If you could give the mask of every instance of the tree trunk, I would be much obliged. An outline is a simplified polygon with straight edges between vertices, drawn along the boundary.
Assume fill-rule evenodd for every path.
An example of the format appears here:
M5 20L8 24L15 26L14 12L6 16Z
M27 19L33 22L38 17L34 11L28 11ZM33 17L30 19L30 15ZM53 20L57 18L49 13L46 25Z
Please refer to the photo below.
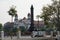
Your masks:
M13 16L11 16L11 22L13 22Z

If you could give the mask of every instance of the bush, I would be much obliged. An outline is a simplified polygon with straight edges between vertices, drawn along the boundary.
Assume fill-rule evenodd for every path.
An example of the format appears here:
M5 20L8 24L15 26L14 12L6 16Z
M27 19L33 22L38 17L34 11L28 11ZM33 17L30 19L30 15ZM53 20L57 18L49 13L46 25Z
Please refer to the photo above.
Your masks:
M44 28L39 29L42 31L46 31L46 29Z

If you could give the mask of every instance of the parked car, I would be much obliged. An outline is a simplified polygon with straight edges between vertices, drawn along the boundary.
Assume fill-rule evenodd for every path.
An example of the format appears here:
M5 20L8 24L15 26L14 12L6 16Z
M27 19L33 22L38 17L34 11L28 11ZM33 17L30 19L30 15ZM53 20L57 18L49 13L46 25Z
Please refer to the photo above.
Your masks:
M31 37L43 37L45 32L46 31L33 31L31 35Z

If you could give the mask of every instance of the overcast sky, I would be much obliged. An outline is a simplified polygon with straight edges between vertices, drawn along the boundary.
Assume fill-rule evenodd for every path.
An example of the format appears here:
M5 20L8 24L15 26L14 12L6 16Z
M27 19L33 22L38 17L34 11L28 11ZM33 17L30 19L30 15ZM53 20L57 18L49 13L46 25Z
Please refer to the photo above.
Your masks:
M51 0L0 0L0 23L4 24L5 23L9 21L11 21L11 16L9 16L7 11L9 10L12 5L16 6L17 14L18 14L18 18L21 19L24 17L27 17L27 14L30 13L30 8L32 3L34 7L34 20L36 20L36 15L40 15L42 7L48 5L46 4L51 4Z

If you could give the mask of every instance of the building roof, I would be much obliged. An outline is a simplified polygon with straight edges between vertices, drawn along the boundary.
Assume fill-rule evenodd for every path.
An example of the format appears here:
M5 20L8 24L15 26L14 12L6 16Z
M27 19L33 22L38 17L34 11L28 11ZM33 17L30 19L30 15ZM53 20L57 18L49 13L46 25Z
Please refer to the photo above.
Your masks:
M44 24L44 22L43 21L39 21L39 24ZM38 24L38 21L34 21L34 24Z
M25 20L27 18L25 17L22 19Z

